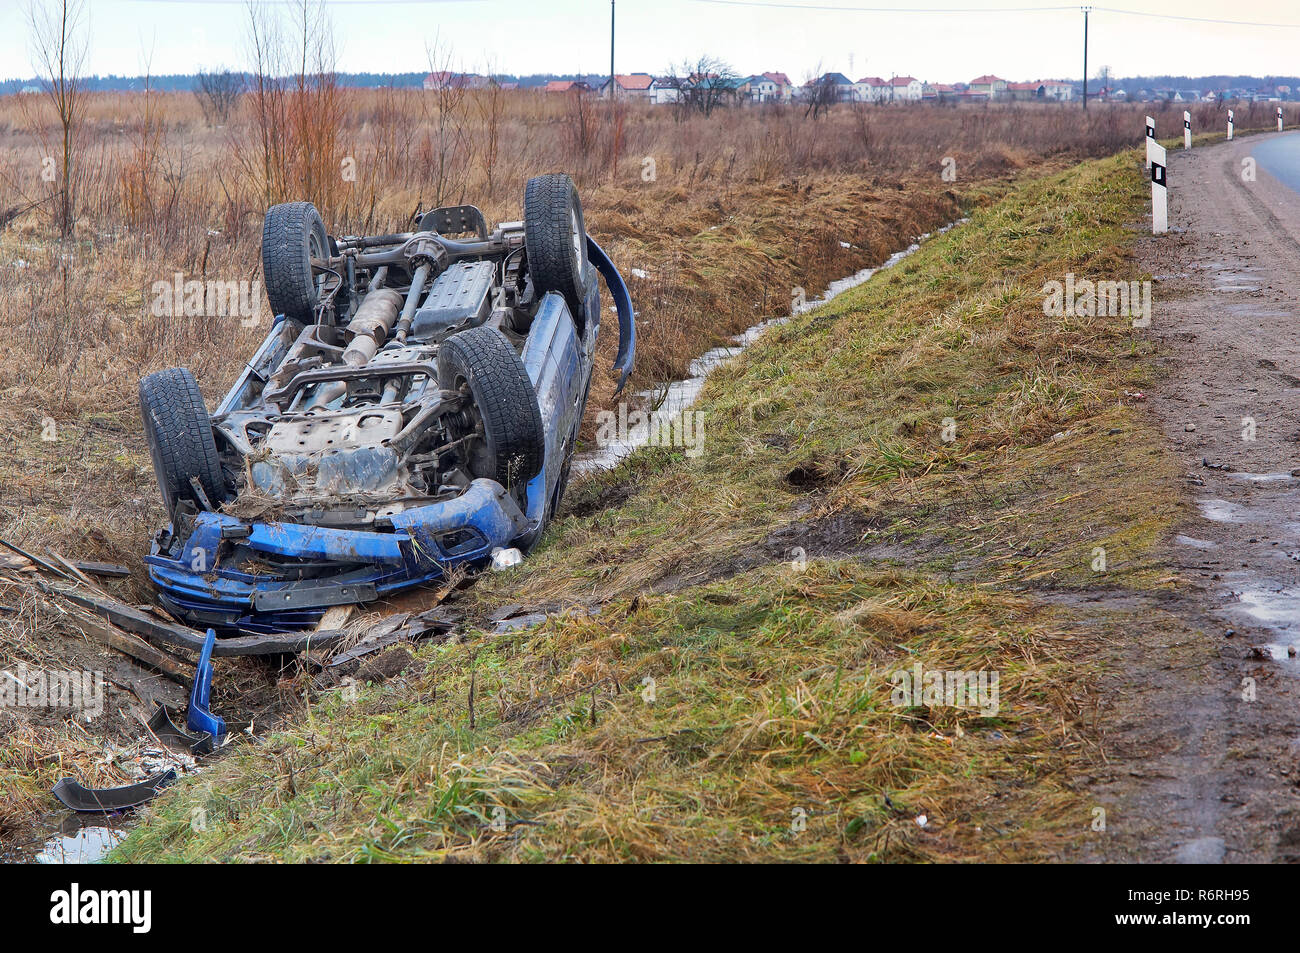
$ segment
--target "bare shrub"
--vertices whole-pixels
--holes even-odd
[[[216,72],[200,71],[197,78],[197,87],[194,92],[202,110],[205,121],[212,125],[225,125],[238,105],[245,83],[244,76],[226,69]]]

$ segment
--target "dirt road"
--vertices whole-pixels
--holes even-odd
[[[1155,278],[1152,335],[1160,342],[1165,376],[1148,397],[1173,449],[1183,461],[1187,491],[1199,510],[1174,539],[1169,560],[1193,590],[1159,610],[1170,612],[1172,625],[1143,625],[1120,687],[1127,726],[1114,740],[1123,762],[1099,789],[1118,796],[1119,834],[1098,858],[1194,862],[1300,860],[1300,659],[1300,460],[1300,195],[1281,180],[1299,183],[1300,133],[1261,136],[1170,155],[1170,235],[1141,242],[1141,265]]]

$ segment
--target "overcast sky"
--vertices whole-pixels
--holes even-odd
[[[965,81],[989,71],[1011,80],[1082,76],[1082,15],[1077,7],[1050,0],[790,0],[770,5],[719,0],[617,0],[617,71],[663,72],[669,64],[706,54],[722,57],[743,74],[779,69],[800,82],[820,69],[842,71],[854,79],[867,75],[910,74],[932,82]],[[516,73],[609,71],[609,0],[334,0],[326,4],[334,27],[340,71],[404,72],[427,68],[427,47],[437,38],[452,47],[463,70]],[[1095,9],[1090,17],[1090,73],[1107,64],[1116,75],[1246,73],[1258,75],[1300,73],[1300,1],[1288,0],[1110,0],[1114,9],[1260,22],[1269,26],[1242,26],[1157,19]],[[151,49],[153,74],[192,72],[200,68],[245,67],[246,0],[87,0],[90,24],[89,73],[139,74]],[[11,79],[33,75],[26,0],[0,0],[0,74]],[[902,8],[909,12],[867,12],[870,6]],[[944,13],[919,12],[927,8],[948,8]]]

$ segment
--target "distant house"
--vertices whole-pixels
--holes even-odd
[[[427,74],[423,81],[423,90],[430,90],[450,88],[458,88],[462,85],[457,78],[461,75],[448,71],[438,71]]]
[[[423,81],[424,90],[449,89],[485,89],[493,83],[489,78],[475,74],[456,73],[448,71],[438,71],[427,74]]]
[[[1017,101],[1030,100],[1045,98],[1045,85],[1039,82],[1008,82],[1006,88],[1006,98]]]
[[[765,79],[775,84],[778,98],[782,101],[787,102],[791,100],[795,89],[794,85],[785,73],[777,71],[765,72],[762,75]]]
[[[888,81],[876,76],[868,76],[860,79],[854,83],[854,100],[861,102],[888,102],[892,95],[892,88]]]
[[[1060,80],[1047,80],[1041,82],[1044,90],[1043,96],[1047,99],[1061,101],[1070,101],[1074,99],[1074,84],[1068,81]]]
[[[958,91],[955,86],[948,84],[936,84],[924,83],[922,89],[922,100],[928,102],[938,101],[943,102],[952,101],[956,96]]]
[[[616,74],[613,79],[615,85],[614,94],[615,99],[649,102],[653,101],[655,77],[646,73],[634,73],[632,74]],[[610,94],[610,79],[601,85],[601,94],[607,98]]]
[[[877,76],[868,76],[860,79],[854,84],[855,92],[855,99],[861,102],[870,102],[874,103],[887,102],[892,99],[893,88],[889,81]]]
[[[1007,81],[991,74],[985,74],[970,81],[968,92],[976,94],[983,94],[989,99],[998,99],[1004,96],[1007,86]]]
[[[833,88],[833,101],[840,102],[851,102],[855,97],[855,86],[843,73],[831,72],[809,81],[803,86],[803,93],[805,97],[810,98],[823,86],[829,86]]]
[[[590,92],[591,88],[586,82],[582,81],[553,80],[547,82],[543,90],[548,93],[577,93]]]
[[[688,98],[693,98],[698,102],[707,102],[717,104],[735,105],[748,96],[748,80],[744,78],[719,76],[712,73],[706,74],[693,74],[681,82],[681,95]]]
[[[1199,102],[1201,98],[1201,93],[1197,90],[1192,90],[1175,90],[1173,97],[1173,102],[1186,103]]]
[[[895,101],[921,101],[923,92],[923,82],[911,76],[891,77],[890,84],[892,92],[891,99]]]
[[[657,105],[665,105],[678,102],[681,98],[681,83],[676,77],[656,77],[651,88],[651,103]]]
[[[789,101],[793,94],[793,86],[785,73],[775,72],[751,75],[746,82],[748,101],[757,103]]]

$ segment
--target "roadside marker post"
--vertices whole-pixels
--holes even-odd
[[[1190,111],[1185,110],[1183,115],[1184,121],[1184,150],[1190,150],[1192,146],[1191,117]]]
[[[1146,116],[1146,165],[1148,172],[1151,169],[1153,152],[1152,148],[1155,143],[1155,122],[1152,116]]]
[[[1227,131],[1227,140],[1230,141],[1233,139],[1234,125],[1234,110],[1228,108]]]
[[[1283,112],[1282,107],[1278,106],[1277,109],[1277,132],[1283,132]]]
[[[1167,181],[1167,156],[1165,148],[1158,143],[1152,142],[1149,146],[1152,159],[1150,168],[1152,203],[1152,235],[1165,234],[1168,230]]]

